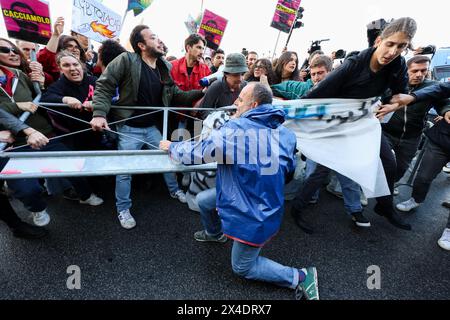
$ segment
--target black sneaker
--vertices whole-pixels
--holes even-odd
[[[306,221],[303,213],[302,212],[302,211],[297,210],[293,207],[292,207],[290,212],[297,226],[301,229],[306,233],[309,234],[313,234],[314,232],[314,230],[310,224]]]
[[[393,208],[388,209],[384,208],[377,204],[376,204],[373,211],[379,215],[384,216],[390,223],[396,227],[401,229],[410,231],[411,229],[411,225],[404,222]]]
[[[442,206],[443,206],[450,209],[450,201],[444,201],[443,203],[442,201]]]
[[[352,215],[352,219],[358,227],[369,227],[371,226],[370,221],[361,213],[363,212],[356,212],[351,214]]]
[[[30,225],[24,222],[20,222],[16,227],[12,228],[11,229],[13,233],[14,236],[18,238],[31,239],[38,239],[43,237],[47,235],[49,233],[48,232],[45,228],[36,226]]]
[[[68,189],[64,190],[63,194],[63,198],[68,200],[77,201],[81,200],[80,198],[76,192],[73,188]]]

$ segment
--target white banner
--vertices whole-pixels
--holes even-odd
[[[73,0],[72,15],[72,30],[98,42],[102,42],[109,39],[115,39],[119,37],[121,29],[122,20],[121,16],[105,6],[98,1],[92,0]]]
[[[293,130],[297,137],[297,148],[308,158],[340,173],[358,183],[362,188],[367,197],[371,198],[390,194],[382,164],[380,159],[381,127],[379,120],[375,117],[373,111],[376,103],[373,99],[363,100],[341,99],[306,99],[286,101],[274,100],[274,105],[283,108],[287,114],[285,126]]]

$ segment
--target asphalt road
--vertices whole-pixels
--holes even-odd
[[[132,230],[123,229],[116,218],[113,193],[114,180],[110,177],[98,179],[97,187],[105,202],[102,206],[94,208],[66,200],[61,197],[50,197],[48,210],[52,220],[48,226],[49,236],[40,240],[28,241],[14,238],[5,224],[0,223],[0,299],[140,299],[201,300],[205,299],[244,300],[293,300],[293,291],[264,283],[243,280],[232,274],[230,262],[231,240],[224,244],[198,243],[193,238],[193,233],[201,229],[200,216],[169,196],[160,176],[141,176],[134,181],[132,211],[138,226]],[[438,247],[437,242],[446,224],[449,211],[441,206],[441,201],[450,197],[450,176],[442,173],[436,180],[425,203],[412,213],[403,214],[413,227],[412,231],[403,231],[392,226],[383,218],[373,213],[374,200],[370,200],[365,212],[373,226],[368,229],[357,229],[344,212],[342,201],[322,190],[319,204],[309,207],[317,217],[315,234],[308,236],[295,226],[290,215],[286,215],[279,233],[263,250],[262,254],[283,264],[298,267],[317,266],[321,299],[450,299],[450,253]],[[68,277],[67,268],[75,264],[81,269],[81,290],[69,290],[66,285]],[[379,266],[381,273],[381,288],[372,290],[367,288],[368,266]],[[396,202],[406,199],[411,191],[408,187],[401,187]],[[14,202],[21,215],[27,216],[19,203]],[[154,181],[150,187],[145,180]]]

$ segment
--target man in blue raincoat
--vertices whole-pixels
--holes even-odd
[[[261,249],[279,230],[284,212],[284,197],[283,193],[286,177],[292,174],[295,168],[294,156],[296,145],[296,135],[282,125],[285,119],[284,111],[272,107],[272,95],[269,89],[260,83],[250,83],[241,92],[235,103],[237,110],[235,117],[218,130],[214,130],[207,139],[196,142],[179,142],[161,141],[160,149],[168,150],[171,158],[186,165],[217,161],[217,194],[216,203],[219,214],[215,218],[221,221],[223,233],[229,238],[234,240],[232,251],[232,268],[236,274],[247,279],[266,281],[281,286],[296,289],[296,298],[319,299],[316,267],[299,269],[285,266],[259,255]]]

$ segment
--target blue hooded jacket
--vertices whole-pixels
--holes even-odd
[[[172,158],[184,164],[198,164],[217,161],[217,196],[216,203],[221,220],[224,234],[233,239],[252,246],[261,247],[277,233],[280,227],[284,211],[284,196],[283,192],[286,176],[295,170],[295,164],[294,155],[296,147],[296,137],[294,133],[282,125],[285,119],[285,114],[281,109],[276,109],[271,105],[262,105],[243,114],[240,118],[231,120],[218,130],[214,130],[208,139],[197,142],[186,142],[172,143],[169,151]]]

